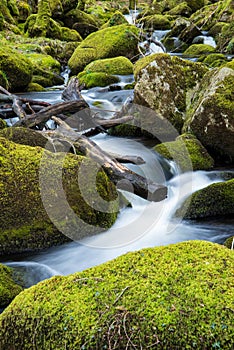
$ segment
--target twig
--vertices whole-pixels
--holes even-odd
[[[117,297],[114,302],[113,305],[113,306],[116,305],[116,304],[123,295],[124,294],[126,290],[130,288],[129,286],[126,286]]]

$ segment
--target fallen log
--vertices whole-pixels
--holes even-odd
[[[30,115],[28,115],[23,119],[19,120],[14,126],[18,127],[19,126],[27,127],[32,128],[36,126],[44,126],[47,121],[54,115],[56,115],[66,113],[74,113],[82,110],[87,108],[87,103],[83,100],[74,100],[72,101],[64,102],[51,105],[47,107],[42,109],[38,112]]]
[[[96,144],[84,136],[77,133],[68,125],[63,121],[56,117],[52,117],[52,119],[59,127],[55,132],[56,137],[61,137],[70,140],[79,153],[89,157],[99,164],[105,171],[110,179],[119,189],[131,192],[147,200],[156,202],[164,200],[167,196],[167,187],[158,184],[132,171],[125,166],[121,164],[115,159],[113,159]]]

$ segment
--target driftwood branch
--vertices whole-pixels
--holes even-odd
[[[127,191],[133,192],[137,195],[145,199],[152,201],[160,201],[166,198],[167,194],[167,188],[143,177],[140,175],[135,173],[123,165],[119,163],[116,159],[113,159],[95,143],[84,136],[78,134],[63,121],[56,117],[51,117],[56,123],[59,127],[56,134],[71,140],[75,148],[82,154],[89,157],[101,165],[113,183],[120,189]]]

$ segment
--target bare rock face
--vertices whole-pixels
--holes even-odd
[[[207,71],[206,67],[199,63],[195,63],[190,61],[181,59],[175,56],[171,56],[168,54],[153,54],[155,55],[147,56],[140,60],[135,64],[134,71],[136,81],[134,103],[148,107],[154,111],[158,115],[167,120],[180,132],[183,125],[186,112],[186,100],[191,91],[202,78]],[[154,122],[152,119],[152,127]]]
[[[193,96],[190,107],[187,114],[187,119],[184,126],[184,131],[192,132],[212,154],[215,159],[223,162],[234,163],[234,71],[226,67],[211,70],[205,75]]]

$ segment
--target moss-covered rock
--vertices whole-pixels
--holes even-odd
[[[7,125],[6,121],[0,118],[0,130],[4,129],[8,126]]]
[[[233,349],[233,320],[231,312],[233,305],[233,280],[234,258],[233,252],[218,244],[200,241],[191,241],[167,246],[146,249],[130,253],[97,267],[65,277],[56,276],[22,292],[0,316],[0,325],[1,345],[4,350],[9,350],[13,347],[26,350],[32,348],[32,342],[37,348],[62,350],[65,343],[67,349],[103,349],[107,348],[126,349],[129,345],[129,338],[136,349],[194,349],[211,349],[216,347],[229,350]]]
[[[234,9],[232,0],[222,0],[224,1],[220,1],[209,4],[208,5],[203,7],[192,15],[190,19],[191,19],[193,23],[204,30],[210,30],[216,23],[221,22],[231,23],[233,20],[233,11]]]
[[[196,170],[210,170],[214,165],[214,161],[207,151],[199,141],[193,135],[189,134],[184,134],[178,137],[177,137],[176,141],[159,144],[154,147],[155,152],[156,151],[164,157],[168,159],[174,160],[183,172],[187,171]]]
[[[209,67],[213,68],[221,66],[227,63],[227,59],[225,55],[216,53],[212,54],[209,54],[207,57],[206,55],[202,57],[202,62],[208,66]]]
[[[193,56],[194,57],[199,56],[203,54],[210,54],[215,52],[216,50],[213,46],[205,44],[194,44],[188,47],[184,52],[185,55]]]
[[[207,70],[202,64],[180,59],[180,58],[166,54],[154,54],[139,60],[134,67],[134,73],[136,81],[135,90],[134,101],[136,104],[143,105],[152,109],[160,116],[164,117],[166,119],[179,131],[181,130],[186,110],[186,95],[201,79]],[[154,128],[154,119],[151,122],[151,128]]]
[[[110,27],[123,24],[128,24],[128,22],[121,12],[120,11],[116,11],[113,15],[102,27],[102,29],[109,27]]]
[[[171,24],[169,20],[166,15],[162,15],[156,14],[157,15],[147,16],[146,16],[137,21],[137,23],[142,24],[143,24],[144,28],[145,29],[164,30],[170,29],[171,28]]]
[[[96,166],[87,158],[70,154],[56,153],[56,154],[46,151],[39,147],[31,147],[14,143],[1,137],[0,150],[0,187],[1,191],[0,212],[0,220],[1,224],[0,233],[0,254],[15,253],[37,250],[61,243],[70,239],[77,239],[99,232],[105,228],[110,227],[115,221],[118,208],[115,189],[103,171],[97,172],[95,181],[91,170]],[[79,186],[84,176],[88,190],[83,193]],[[79,169],[81,162],[87,165],[80,174]],[[64,192],[64,200],[59,187],[60,182]],[[105,201],[106,210],[102,209],[102,200]],[[52,213],[48,213],[52,207]],[[67,206],[71,209],[66,210]],[[79,183],[77,179],[79,174]]]
[[[2,264],[0,264],[0,310],[5,307],[9,305],[12,300],[22,291],[22,287],[15,283],[13,279],[13,274],[12,270],[8,267]]]
[[[225,26],[223,26],[220,34],[217,38],[217,43],[218,49],[222,52],[227,52],[231,54],[233,54],[234,52],[234,11],[233,9],[233,14],[231,23],[230,23]]]
[[[93,26],[98,27],[98,24],[94,16],[91,15],[79,10],[80,9],[76,8],[66,13],[66,14],[63,19],[65,25],[70,28],[73,28],[74,24],[79,23],[86,23]]]
[[[183,216],[184,219],[201,219],[211,217],[216,217],[234,214],[234,179],[228,181],[216,183],[209,186],[196,192],[189,197],[183,204],[181,208],[176,211],[176,216]]]
[[[48,148],[48,139],[40,133],[34,130],[26,128],[20,127],[9,127],[2,130],[0,132],[0,136],[1,138],[5,138],[8,140],[18,144],[31,146],[34,147],[38,146],[44,148],[47,146],[47,150]]]
[[[41,85],[37,83],[32,82],[30,83],[29,84],[27,90],[27,92],[40,92],[45,90],[45,88]],[[47,86],[49,86],[48,84]]]
[[[33,66],[37,65],[37,67],[39,67],[44,70],[46,70],[59,74],[61,70],[61,66],[59,62],[54,58],[52,56],[39,53],[30,53],[25,56],[31,61]]]
[[[78,74],[78,77],[80,85],[84,85],[85,88],[100,87],[104,87],[109,85],[114,84],[119,82],[119,78],[110,74],[102,72],[82,72]]]
[[[230,249],[234,246],[233,241],[234,243],[234,236],[233,236],[229,237],[229,238],[225,240],[224,245],[226,247]]]
[[[167,12],[168,15],[177,16],[190,17],[193,11],[186,1],[180,3]]]
[[[3,71],[0,70],[0,85],[5,88],[9,87],[8,86],[8,83],[6,75]]]
[[[84,69],[84,67],[92,61],[103,58],[110,58],[120,56],[124,56],[131,59],[137,53],[138,35],[138,30],[135,26],[129,25],[120,25],[100,30],[97,32],[90,34],[77,48],[71,57],[68,63],[70,68],[71,68],[72,74],[76,74]]]
[[[224,67],[214,69],[206,73],[205,75],[193,96],[190,107],[187,112],[187,119],[184,126],[184,131],[190,131],[195,135],[208,150],[215,159],[224,163],[225,161],[230,162],[234,162],[233,134],[234,122],[233,109],[234,111],[234,73],[232,69]]]
[[[226,67],[230,68],[234,70],[234,59],[230,61],[225,63],[223,66]]]
[[[121,56],[120,57],[116,57],[114,58],[97,60],[92,62],[85,67],[84,71],[87,72],[102,72],[110,74],[119,75],[128,75],[133,74],[133,65],[131,61],[125,57]]]
[[[26,21],[28,17],[32,14],[32,3],[31,5],[26,1],[22,0],[18,0],[17,2],[18,12],[19,10],[19,15],[17,17],[18,23],[22,23]]]
[[[10,91],[17,91],[26,89],[27,86],[31,80],[32,76],[32,64],[23,54],[19,54],[16,50],[14,50],[4,45],[0,47],[0,71],[2,71],[9,87]]]

